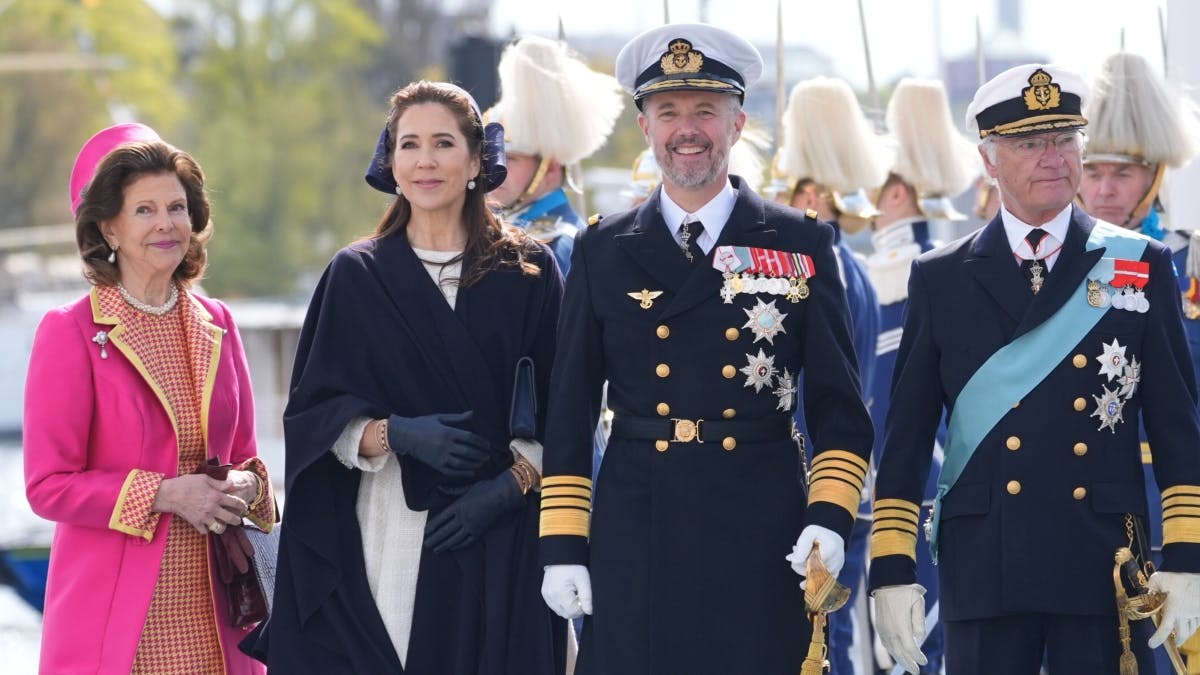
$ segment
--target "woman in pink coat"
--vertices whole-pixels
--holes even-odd
[[[246,629],[234,629],[211,562],[208,538],[247,518],[266,530],[277,520],[267,471],[256,455],[251,388],[242,343],[225,305],[193,294],[189,288],[204,272],[211,227],[202,171],[189,155],[165,143],[147,126],[131,124],[104,129],[84,144],[71,177],[71,194],[79,250],[92,292],[77,301],[47,313],[37,330],[26,383],[23,439],[27,496],[35,513],[58,523],[51,549],[40,667],[45,673],[260,673],[262,666],[236,650]],[[224,481],[194,471],[209,458],[234,466]]]

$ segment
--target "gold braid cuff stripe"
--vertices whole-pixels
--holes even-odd
[[[550,509],[567,507],[588,510],[592,507],[590,500],[573,497],[546,497],[544,494],[541,501],[541,509],[545,511]]]
[[[544,490],[550,488],[561,486],[576,486],[592,489],[593,483],[590,478],[573,475],[555,475],[543,477],[542,485]]]
[[[562,535],[588,537],[590,521],[590,514],[588,510],[571,508],[557,508],[542,511],[540,519],[539,537]]]

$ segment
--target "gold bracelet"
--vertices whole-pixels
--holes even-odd
[[[516,480],[520,491],[523,496],[527,495],[531,486],[528,477],[524,475],[515,463],[510,469],[510,471]]]
[[[256,473],[251,472],[251,474],[255,479],[257,486],[256,496],[248,506],[248,511],[256,508],[261,505],[267,494],[266,485],[266,481]]]
[[[518,462],[528,474],[531,489],[538,490],[541,488],[541,476],[534,466],[525,457],[521,457]]]
[[[377,438],[379,444],[385,453],[392,454],[393,450],[390,445],[388,439],[388,424],[386,419],[379,419],[376,427],[377,431]]]

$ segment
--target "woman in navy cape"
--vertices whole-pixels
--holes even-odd
[[[535,557],[542,419],[536,419],[534,438],[512,439],[509,416],[514,396],[528,409],[531,401],[544,401],[554,353],[554,332],[562,290],[561,275],[549,250],[488,214],[483,194],[504,180],[502,130],[491,124],[485,132],[475,101],[454,85],[420,82],[398,90],[366,180],[375,188],[398,195],[373,236],[337,252],[317,286],[302,330],[285,415],[287,497],[272,616],[244,645],[280,673],[408,673],[416,675],[557,674],[565,669],[565,622],[550,614],[540,596],[541,571]],[[533,386],[515,386],[515,367],[523,356],[534,360]]]

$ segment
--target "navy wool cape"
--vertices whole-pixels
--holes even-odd
[[[560,674],[565,668],[565,623],[550,612],[540,596],[541,567],[536,560],[538,501],[532,492],[524,509],[501,517],[477,544],[442,555],[422,550],[407,664],[402,668],[369,589],[355,508],[361,472],[345,468],[329,450],[352,418],[423,415],[472,411],[469,429],[490,441],[494,454],[474,480],[485,480],[511,467],[507,418],[517,359],[530,355],[536,363],[537,401],[544,402],[555,348],[555,329],[562,292],[562,278],[550,250],[531,241],[526,258],[542,268],[539,276],[524,275],[514,264],[502,264],[468,288],[460,288],[452,310],[402,233],[354,244],[336,254],[317,285],[301,332],[284,419],[287,491],[272,616],[241,645],[281,673],[406,673],[414,675]],[[414,459],[400,458],[406,501],[413,510],[429,509],[430,519],[452,501],[456,486]]]

